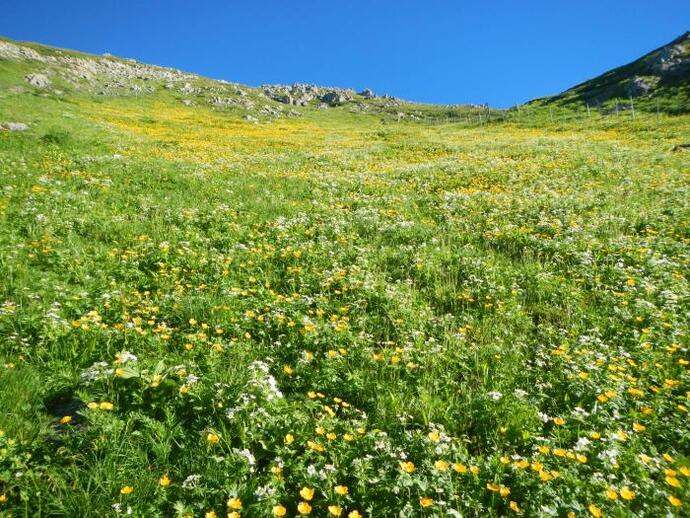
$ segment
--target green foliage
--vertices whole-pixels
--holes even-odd
[[[571,108],[530,106],[508,112],[420,108],[425,120],[396,122],[380,114],[306,108],[302,117],[245,122],[239,109],[183,106],[158,83],[154,94],[99,96],[77,89],[62,96],[12,90],[27,65],[0,62],[2,120],[27,121],[28,132],[0,132],[0,505],[0,516],[235,516],[294,515],[311,507],[311,516],[440,516],[569,515],[659,516],[687,514],[690,482],[689,436],[690,190],[688,153],[673,148],[690,140],[690,117],[652,113],[591,113]]]

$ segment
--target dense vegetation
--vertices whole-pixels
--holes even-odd
[[[512,113],[509,120],[477,123],[468,112],[447,122],[401,121],[374,114],[305,108],[303,117],[246,122],[237,111],[182,105],[169,94],[99,96],[74,90],[62,95],[10,88],[22,80],[26,64],[0,60],[0,119],[29,122],[29,131],[0,133],[0,516],[349,516],[658,516],[687,514],[690,503],[690,354],[690,154],[675,146],[690,142],[690,116],[621,113],[607,116],[533,108]]]

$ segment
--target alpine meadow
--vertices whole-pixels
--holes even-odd
[[[413,103],[371,92],[302,84],[252,87],[127,60],[0,38],[0,517],[125,517],[226,518],[301,516],[350,518],[547,516],[560,517],[690,516],[690,32],[638,60],[558,95],[509,108]]]

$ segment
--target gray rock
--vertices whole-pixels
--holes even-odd
[[[46,75],[42,74],[34,73],[36,74],[29,74],[25,76],[25,80],[31,85],[38,88],[45,88],[51,85],[51,81]]]
[[[278,102],[286,104],[292,104],[293,100],[292,96],[288,94],[283,94],[285,95],[276,95],[273,99]]]
[[[644,79],[636,75],[625,87],[626,95],[634,97],[643,96],[648,94],[652,87],[652,85],[648,84]]]
[[[375,98],[376,96],[374,92],[370,89],[366,88],[360,92],[359,91],[359,95],[365,98],[370,99]]]
[[[182,102],[183,105],[188,106],[193,106],[193,102],[191,100],[187,99],[183,99]]]
[[[29,129],[28,125],[24,123],[14,122],[6,122],[4,123],[0,123],[0,127],[1,129],[14,132],[15,131],[25,131]]]
[[[249,122],[257,123],[259,121],[254,117],[248,114],[244,116],[243,119]]]
[[[347,97],[343,94],[339,92],[331,91],[324,94],[319,99],[324,103],[330,106],[336,106],[341,104],[347,101]]]

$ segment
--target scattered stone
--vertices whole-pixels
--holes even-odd
[[[336,106],[341,104],[347,101],[349,99],[345,95],[339,92],[335,91],[330,91],[319,97],[321,101],[329,106]]]
[[[24,123],[14,122],[6,122],[4,123],[0,123],[0,129],[1,129],[13,132],[18,131],[25,131],[29,129],[28,125]]]
[[[652,85],[648,83],[642,77],[636,76],[625,86],[626,95],[630,96],[635,97],[647,95],[651,89]]]
[[[51,85],[50,79],[44,74],[35,73],[33,74],[29,74],[25,76],[25,80],[31,85],[38,88],[46,88]]]
[[[375,93],[370,89],[366,88],[360,92],[359,95],[367,99],[372,99],[376,97]]]
[[[246,115],[244,115],[243,119],[250,122],[254,123],[258,123],[258,119],[248,114]]]
[[[188,106],[193,106],[194,102],[188,99],[183,99],[182,102],[183,105]]]

